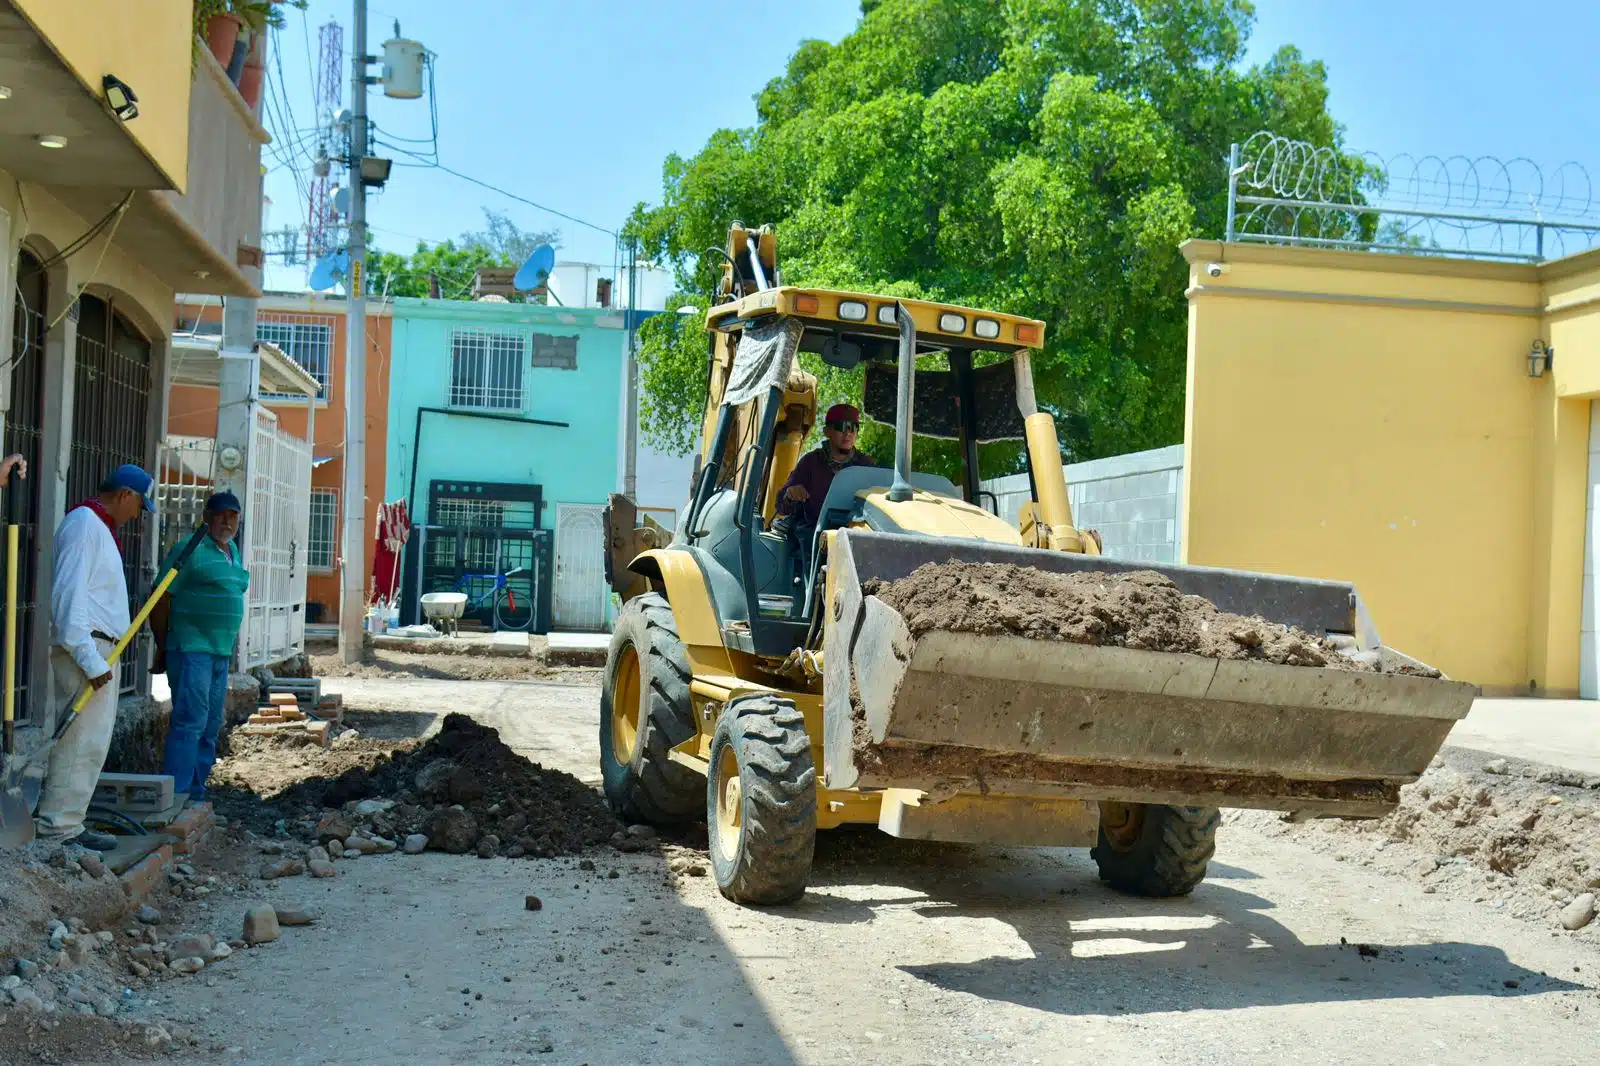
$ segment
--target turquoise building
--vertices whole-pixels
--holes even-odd
[[[464,590],[470,597],[468,616],[497,628],[597,630],[607,626],[610,598],[603,576],[603,508],[621,483],[627,330],[623,311],[606,308],[578,308],[502,302],[402,298],[394,299],[384,500],[407,500],[413,528],[402,569],[401,621],[419,621],[418,596],[429,591]]]

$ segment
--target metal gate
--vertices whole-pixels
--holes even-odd
[[[243,525],[242,544],[251,575],[241,647],[242,668],[247,669],[284,661],[304,648],[306,566],[312,456],[310,444],[284,431],[278,424],[275,412],[255,404],[254,432],[247,475],[249,502]]]
[[[460,591],[469,595],[466,617],[488,628],[497,628],[493,612],[494,576],[521,567],[527,572],[507,580],[519,602],[529,602],[534,609],[528,630],[539,634],[549,630],[550,608],[549,584],[552,567],[552,534],[549,530],[495,527],[479,525],[429,526],[413,529],[408,551],[414,543],[422,561],[414,598],[407,603],[407,617],[425,618],[412,614],[412,606],[425,592]]]
[[[557,503],[554,624],[559,628],[572,631],[598,631],[604,629],[608,589],[604,577],[604,506]]]
[[[68,507],[95,493],[101,480],[118,465],[132,462],[148,470],[154,465],[150,453],[153,442],[149,418],[153,376],[151,344],[102,299],[86,294],[79,297],[71,452],[67,475]],[[148,522],[144,517],[118,530],[132,612],[148,593],[154,562],[146,557]],[[122,695],[138,692],[148,671],[148,631],[142,629],[122,675]]]
[[[4,425],[3,454],[21,454],[28,465],[29,475],[17,486],[18,498],[15,503],[19,525],[18,564],[19,581],[17,622],[16,717],[23,722],[31,716],[28,694],[33,660],[32,646],[37,600],[37,552],[41,486],[43,481],[42,450],[45,310],[47,306],[47,280],[40,261],[24,249],[18,256],[9,408]]]

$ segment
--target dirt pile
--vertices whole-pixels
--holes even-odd
[[[340,743],[327,750],[308,748],[300,757],[310,775],[265,795],[232,789],[218,796],[218,807],[261,833],[309,832],[318,835],[314,819],[323,809],[338,808],[352,828],[363,824],[373,835],[392,840],[423,833],[434,850],[514,858],[577,854],[586,847],[629,838],[595,790],[571,775],[533,763],[505,745],[495,730],[453,712],[444,718],[439,732],[425,741]],[[261,772],[251,781],[249,766],[226,770],[234,781],[259,790],[267,781]],[[296,772],[275,762],[278,781]]]
[[[1375,667],[1340,654],[1329,640],[1259,618],[1227,614],[1202,597],[1182,594],[1170,579],[1155,571],[1057,574],[1009,564],[929,563],[895,582],[867,581],[863,588],[900,612],[915,637],[936,630],[992,635],[1016,635],[1032,639],[1192,654],[1217,659],[1257,660],[1290,665],[1370,671]]]
[[[1471,900],[1558,929],[1560,912],[1580,896],[1600,890],[1600,777],[1484,756],[1475,752],[1447,748],[1420,781],[1402,789],[1400,807],[1386,818],[1364,821],[1317,821],[1297,825],[1269,812],[1229,812],[1229,822],[1249,825],[1270,835],[1291,837],[1305,846],[1423,884],[1425,890]],[[1600,941],[1599,921],[1580,933]]]
[[[198,1042],[193,1033],[163,1017],[147,990],[184,973],[166,965],[172,951],[194,937],[165,905],[131,907],[118,880],[97,855],[51,843],[38,842],[0,856],[0,970],[0,1063],[65,1063],[165,1056]],[[174,872],[174,879],[194,880],[208,894],[225,892],[220,880]],[[232,949],[212,943],[207,951],[219,955]]]

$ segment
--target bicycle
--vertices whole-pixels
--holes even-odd
[[[511,579],[532,573],[528,568],[518,566],[502,573],[463,573],[449,591],[467,593],[467,608],[478,610],[489,608],[497,627],[504,630],[519,631],[527,630],[533,621],[533,599],[531,593],[520,599],[516,596]],[[480,595],[474,596],[471,590],[476,582],[490,582],[489,587]]]

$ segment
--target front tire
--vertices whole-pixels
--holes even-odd
[[[1098,842],[1090,852],[1098,867],[1100,878],[1119,891],[1141,897],[1166,898],[1188,895],[1202,882],[1215,849],[1215,836],[1221,817],[1218,808],[1190,807],[1102,802]]]
[[[662,596],[652,593],[630,600],[617,619],[610,644],[602,689],[599,735],[603,791],[614,813],[626,821],[668,826],[692,820],[700,814],[704,785],[696,772],[669,760],[670,748],[694,735],[696,728],[690,692],[691,668],[670,607]]]
[[[765,694],[741,697],[730,702],[721,713],[713,736],[705,797],[707,813],[709,855],[714,876],[723,895],[739,904],[773,905],[789,903],[803,897],[813,860],[816,835],[816,774],[803,716],[789,699]]]

